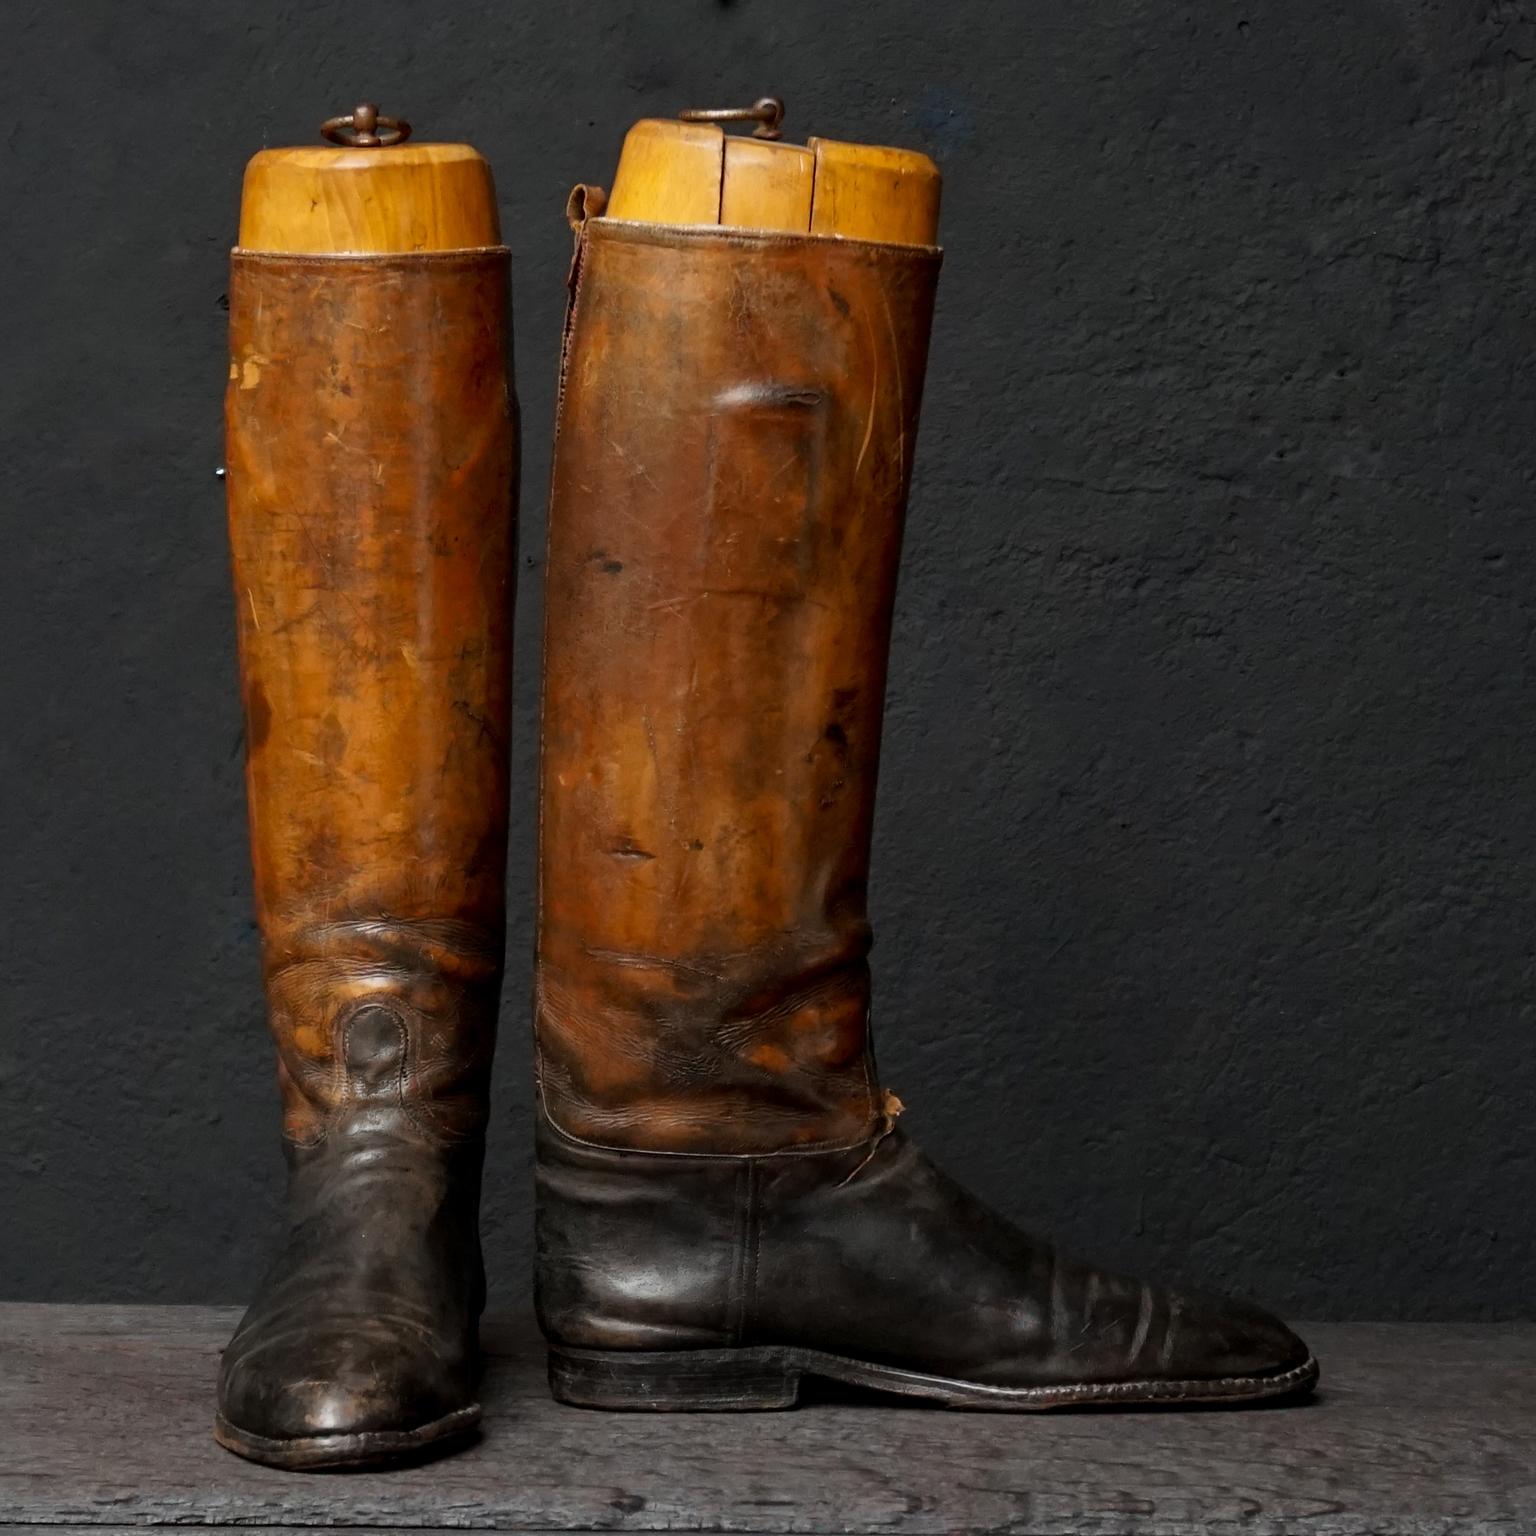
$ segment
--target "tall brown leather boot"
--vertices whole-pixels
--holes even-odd
[[[1251,1306],[1151,1286],[1068,1260],[989,1210],[938,1171],[899,1128],[870,1053],[866,884],[892,604],[939,256],[929,245],[846,237],[833,218],[863,219],[893,187],[936,204],[936,177],[923,157],[873,151],[814,143],[797,173],[813,188],[809,226],[782,212],[780,232],[718,227],[753,175],[780,165],[751,142],[645,123],[630,138],[607,216],[587,188],[572,201],[579,226],[554,472],[547,579],[540,916],[536,1003],[540,1088],[537,1299],[557,1398],[610,1409],[771,1408],[793,1405],[803,1376],[829,1377],[951,1404],[999,1409],[1274,1397],[1307,1389],[1318,1371],[1305,1346],[1278,1320]],[[671,133],[718,179],[687,212],[660,223],[639,213],[638,169],[687,208],[667,165]]]
[[[500,247],[489,167],[466,145],[391,146],[391,124],[362,109],[331,131],[362,148],[263,152],[250,164],[230,290],[231,364],[227,400],[229,514],[246,723],[250,830],[270,1021],[277,1048],[290,1179],[288,1240],[223,1357],[216,1436],[231,1451],[278,1467],[311,1468],[381,1463],[466,1434],[476,1425],[477,1326],[484,1288],[478,1233],[480,1170],[504,937],[514,445],[507,351],[508,253]]]

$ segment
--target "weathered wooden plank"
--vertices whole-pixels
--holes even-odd
[[[1182,1536],[1193,1532],[1271,1536],[1303,1530],[1321,1536],[1506,1536],[1536,1529],[1536,1327],[1357,1325],[1308,1328],[1325,1368],[1324,1393],[1310,1406],[1241,1412],[1193,1410],[993,1417],[842,1397],[778,1415],[604,1415],[556,1406],[543,1389],[542,1355],[530,1328],[516,1321],[491,1325],[485,1437],[465,1454],[388,1474],[286,1475],[238,1461],[208,1437],[216,1356],[236,1317],[229,1309],[0,1306],[0,1526],[42,1525],[92,1536],[170,1522],[192,1531],[239,1525],[249,1533],[354,1527],[376,1532],[490,1528],[532,1533],[576,1531],[707,1531],[759,1536],[845,1532],[916,1536],[985,1531],[990,1536]]]

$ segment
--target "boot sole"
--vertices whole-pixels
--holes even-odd
[[[479,1425],[482,1409],[477,1402],[412,1430],[345,1433],[306,1437],[272,1438],[241,1429],[218,1414],[215,1419],[214,1438],[224,1448],[248,1460],[284,1470],[311,1471],[374,1468],[415,1460],[471,1435]]]
[[[1001,1411],[1040,1411],[1072,1407],[1105,1407],[1152,1404],[1242,1403],[1304,1395],[1314,1387],[1320,1374],[1315,1358],[1277,1375],[1184,1380],[1149,1379],[1012,1388],[985,1385],[793,1347],[757,1347],[728,1350],[661,1352],[598,1351],[552,1348],[549,1357],[550,1388],[557,1401],[579,1407],[642,1411],[765,1411],[795,1407],[803,1378],[810,1377],[927,1400],[949,1407]]]

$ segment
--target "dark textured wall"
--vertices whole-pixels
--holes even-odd
[[[247,1293],[278,1218],[277,1118],[251,927],[220,462],[225,270],[244,158],[370,93],[435,137],[472,139],[494,162],[515,269],[525,460],[511,956],[487,1220],[498,1300],[523,1294],[528,1243],[527,972],[540,560],[570,182],[607,179],[630,120],[779,91],[793,131],[926,147],[945,168],[946,260],[900,598],[874,887],[881,1061],[930,1146],[998,1203],[1114,1261],[1246,1291],[1305,1315],[1445,1317],[1536,1316],[1533,693],[1535,27],[1510,0],[1087,0],[1051,5],[1011,0],[646,0],[623,4],[9,3],[0,19],[5,288],[0,304],[0,764],[3,1069],[0,1296],[233,1300]]]

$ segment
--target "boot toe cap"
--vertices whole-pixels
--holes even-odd
[[[260,1440],[282,1442],[353,1436],[407,1436],[468,1406],[470,1394],[466,1373],[444,1359],[434,1340],[421,1329],[371,1319],[360,1322],[300,1325],[245,1342],[237,1340],[225,1355],[219,1394],[221,1418],[238,1433]]]
[[[1170,1379],[1193,1381],[1232,1379],[1260,1381],[1302,1373],[1313,1359],[1306,1343],[1279,1318],[1252,1303],[1195,1292],[1172,1292],[1168,1300],[1168,1331],[1161,1374]]]

